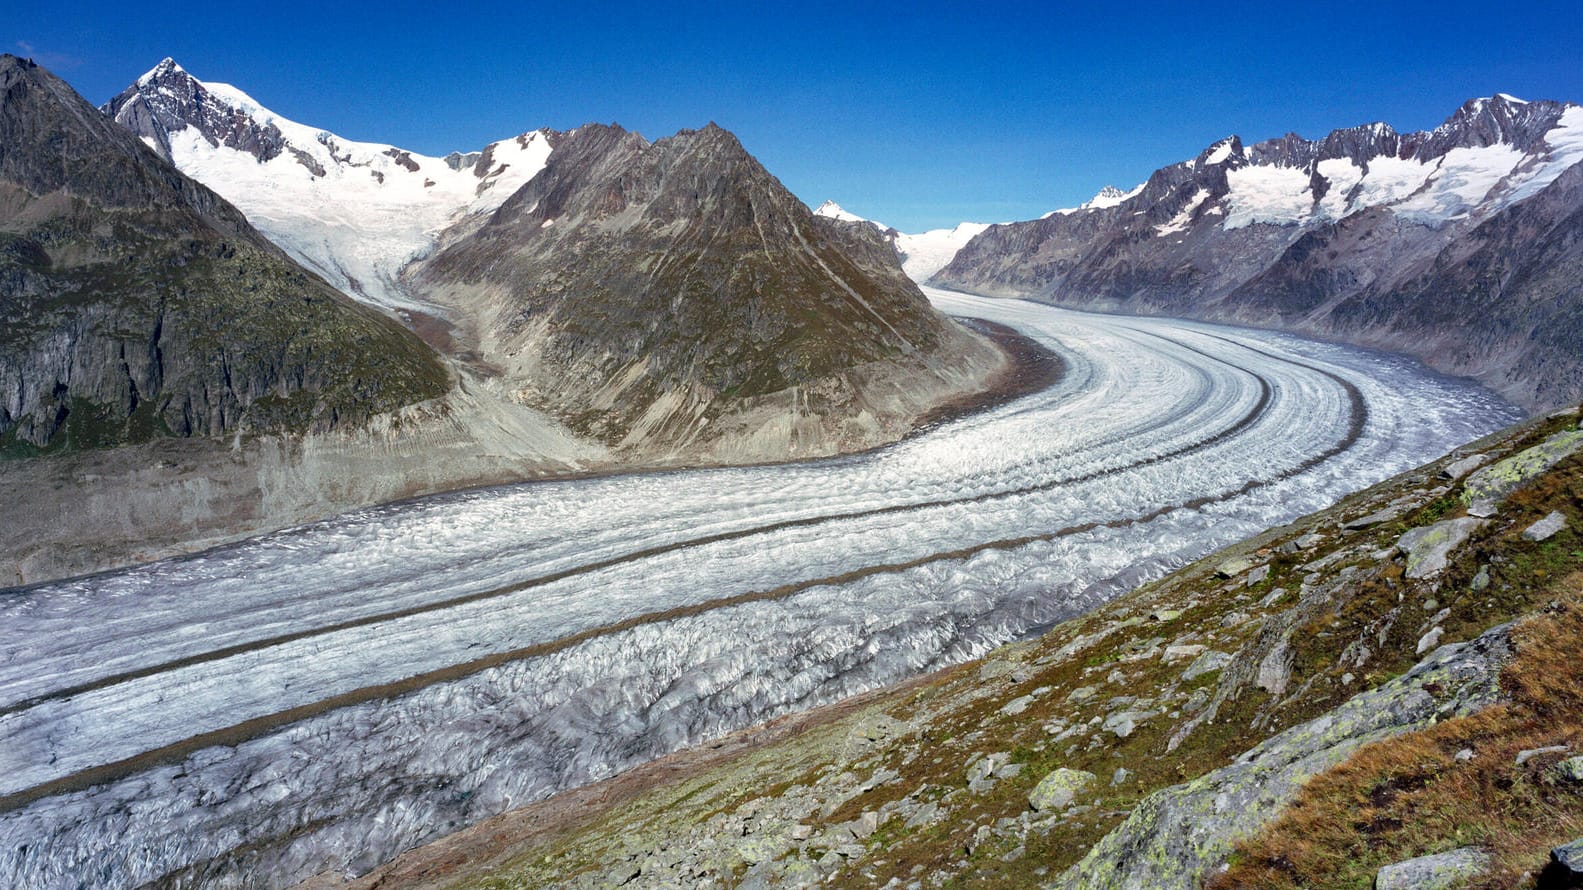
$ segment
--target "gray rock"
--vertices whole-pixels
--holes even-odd
[[[1470,748],[1463,748],[1454,755],[1454,759],[1460,763],[1470,762],[1475,756],[1475,752]]]
[[[1571,750],[1569,745],[1563,744],[1523,750],[1518,753],[1515,759],[1515,765],[1521,767],[1536,757],[1550,754],[1565,753]]]
[[[1358,695],[1322,717],[1282,732],[1243,754],[1236,762],[1192,781],[1159,791],[1141,801],[1127,818],[1053,884],[1063,888],[1111,887],[1194,888],[1227,857],[1235,845],[1280,813],[1308,779],[1338,763],[1364,745],[1483,707],[1500,699],[1499,673],[1510,657],[1509,627],[1502,625],[1467,643],[1442,646],[1403,676]]]
[[[1094,774],[1084,771],[1065,768],[1057,768],[1043,778],[1034,789],[1029,792],[1028,801],[1033,810],[1042,812],[1064,808],[1072,802],[1078,794],[1098,779]]]
[[[1269,608],[1286,597],[1288,591],[1285,587],[1278,587],[1273,589],[1260,600],[1259,605],[1262,608]]]
[[[906,818],[905,825],[909,828],[915,828],[933,823],[940,818],[940,807],[934,801],[923,805]]]
[[[1068,700],[1073,703],[1078,704],[1089,701],[1094,698],[1097,693],[1096,687],[1091,686],[1084,686],[1073,690],[1068,696]]]
[[[1416,654],[1422,655],[1425,652],[1438,646],[1445,630],[1442,627],[1436,626],[1422,636],[1418,641],[1416,647]]]
[[[1451,552],[1463,543],[1479,528],[1487,523],[1483,520],[1465,517],[1440,522],[1410,530],[1399,537],[1396,547],[1407,556],[1406,577],[1418,579],[1430,578],[1444,570],[1448,564]]]
[[[1578,839],[1552,849],[1549,863],[1540,876],[1536,886],[1538,890],[1559,890],[1583,886],[1583,839]]]
[[[1441,477],[1455,481],[1484,465],[1489,459],[1487,455],[1481,453],[1471,455],[1460,459],[1449,464],[1443,468],[1440,474]]]
[[[1557,778],[1566,782],[1583,784],[1583,757],[1571,757],[1555,765],[1553,772]]]
[[[1491,510],[1510,494],[1548,469],[1583,448],[1583,431],[1572,429],[1558,432],[1541,443],[1482,469],[1470,476],[1464,486],[1463,501],[1469,505],[1469,513],[1476,506]]]
[[[1220,670],[1233,661],[1233,656],[1227,653],[1214,650],[1208,650],[1203,652],[1186,668],[1181,677],[1182,682],[1188,682],[1205,674]]]
[[[1393,505],[1376,512],[1343,523],[1343,528],[1349,530],[1360,530],[1397,519],[1406,512],[1406,507],[1401,505]]]
[[[1250,587],[1254,586],[1262,582],[1268,578],[1270,573],[1270,567],[1266,564],[1257,567],[1248,572],[1245,581],[1245,586]]]
[[[1257,686],[1276,696],[1283,695],[1289,681],[1292,664],[1292,655],[1288,643],[1283,639],[1267,654],[1260,664],[1255,681]]]
[[[1106,718],[1102,725],[1102,730],[1112,733],[1119,738],[1129,737],[1135,730],[1138,725],[1153,717],[1158,716],[1159,712],[1154,710],[1142,711],[1128,710],[1113,714]]]
[[[1529,541],[1540,542],[1547,540],[1567,527],[1566,517],[1558,511],[1554,511],[1536,522],[1523,531],[1522,536]]]
[[[982,756],[972,759],[967,767],[966,776],[969,782],[986,777],[1010,760],[1009,754],[1002,752],[993,752]]]
[[[1253,561],[1244,557],[1237,557],[1222,562],[1216,569],[1216,576],[1223,579],[1229,579],[1245,572],[1253,566]]]
[[[1383,867],[1376,875],[1375,890],[1449,890],[1462,886],[1485,870],[1489,866],[1490,856],[1486,851],[1475,847],[1465,847],[1446,852],[1415,858]]]
[[[1162,660],[1168,664],[1196,657],[1207,648],[1202,645],[1192,644],[1194,645],[1175,645],[1167,646],[1161,656]]]
[[[1008,702],[999,709],[1001,713],[1010,716],[1015,716],[1024,712],[1034,701],[1035,697],[1031,695],[1023,695]]]

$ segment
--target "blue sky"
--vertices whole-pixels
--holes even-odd
[[[1583,101],[1583,16],[1573,3],[1217,3],[1072,6],[1059,3],[688,3],[520,3],[496,7],[435,3],[128,4],[118,3],[17,3],[0,15],[0,49],[37,58],[98,105],[168,54],[201,79],[233,83],[279,114],[356,139],[387,142],[429,154],[468,149],[529,129],[614,121],[654,138],[713,120],[733,131],[796,195],[813,204],[832,197],[852,211],[912,231],[969,221],[1007,221],[1082,202],[1106,183],[1125,187],[1233,132],[1251,141],[1293,131],[1312,137],[1336,128],[1382,119],[1403,130],[1434,126],[1466,98],[1504,91],[1523,97]]]

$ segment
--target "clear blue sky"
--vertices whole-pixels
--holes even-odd
[[[1388,2],[1125,4],[871,2],[690,3],[522,2],[479,11],[468,3],[114,3],[19,2],[0,13],[0,49],[37,58],[98,105],[168,54],[201,79],[233,83],[282,115],[356,139],[386,142],[429,154],[471,149],[524,130],[614,121],[654,138],[713,120],[733,131],[793,192],[813,205],[831,197],[854,212],[912,231],[968,220],[1005,222],[1080,203],[1106,183],[1127,187],[1233,131],[1252,141],[1294,131],[1311,137],[1335,128],[1382,119],[1403,130],[1434,126],[1466,98],[1503,91],[1522,97],[1583,101],[1583,14],[1576,3]]]

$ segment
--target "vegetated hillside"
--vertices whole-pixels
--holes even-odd
[[[1471,847],[1482,886],[1520,886],[1545,865],[1548,849],[1582,832],[1583,761],[1561,761],[1583,750],[1583,668],[1567,654],[1583,613],[1583,433],[1574,412],[1501,432],[1312,515],[1209,557],[1034,640],[1005,647],[984,659],[816,712],[797,715],[498,818],[406,857],[350,885],[427,887],[912,886],[1192,887],[1237,863],[1215,886],[1369,886],[1377,869],[1409,857]]]
[[[118,445],[163,436],[197,437],[281,430],[321,430],[342,426],[445,392],[448,378],[432,352],[400,324],[356,304],[287,259],[224,200],[170,166],[131,134],[104,117],[60,80],[30,61],[0,55],[0,392],[0,453],[11,455]]]
[[[565,419],[573,428],[614,446],[665,451],[757,450],[762,458],[829,451],[894,439],[928,408],[946,397],[978,389],[1003,361],[991,345],[939,315],[897,266],[894,253],[871,227],[816,218],[724,130],[714,125],[651,143],[617,126],[588,125],[563,136],[543,171],[487,218],[416,269],[414,289],[468,317],[481,352],[527,400]]]
[[[970,292],[1031,297],[1067,306],[1231,321],[1297,331],[1413,354],[1441,371],[1471,376],[1529,408],[1555,407],[1583,396],[1583,257],[1579,256],[1583,205],[1583,106],[1499,96],[1470,100],[1434,131],[1401,134],[1380,123],[1335,131],[1319,141],[1291,135],[1246,146],[1235,136],[1216,142],[1194,159],[1157,170],[1139,189],[1036,220],[992,227],[966,244],[933,281]]]

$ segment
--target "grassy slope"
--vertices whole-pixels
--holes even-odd
[[[806,718],[762,747],[696,769],[659,765],[653,787],[634,793],[643,777],[626,777],[625,790],[594,791],[571,813],[535,821],[534,808],[478,828],[490,838],[464,855],[392,873],[395,883],[488,888],[736,883],[748,876],[861,885],[1023,886],[1051,880],[1127,816],[1136,802],[1152,792],[1221,767],[1255,744],[1405,671],[1419,660],[1418,639],[1438,622],[1445,643],[1469,639],[1495,624],[1535,612],[1579,586],[1583,544],[1573,530],[1538,545],[1520,540],[1520,531],[1553,509],[1583,521],[1583,457],[1573,457],[1507,503],[1494,523],[1457,550],[1449,569],[1431,581],[1406,580],[1401,557],[1384,553],[1404,530],[1463,513],[1455,484],[1434,476],[1446,460],[1356,494],[1335,507],[1217,554],[1028,643],[1008,646],[976,662]],[[1537,867],[1538,850],[1570,827],[1535,833],[1547,810],[1509,807],[1498,820],[1495,809],[1465,809],[1461,839],[1505,837],[1503,868]],[[1043,775],[1060,766],[1099,776],[1061,813],[1032,813],[1026,796]],[[1385,862],[1425,849],[1458,846],[1458,834],[1415,829],[1390,840],[1350,866],[1357,881]],[[1566,418],[1507,431],[1476,446],[1494,456],[1516,452],[1576,419]],[[1504,750],[1538,736],[1519,695],[1510,737],[1490,747],[1489,764],[1509,763]],[[1169,646],[1202,646],[1234,656],[1226,667],[1184,682],[1183,671],[1197,656]],[[1321,862],[1353,862],[1355,833],[1345,828],[1311,844]],[[968,769],[985,754],[1003,754],[1015,774],[970,789]],[[1259,686],[1259,669],[1284,642],[1290,671],[1284,682]],[[1250,584],[1245,569],[1225,578],[1215,570],[1235,556],[1270,566],[1269,577]],[[1152,712],[1125,738],[1103,729],[1106,718],[1124,710]],[[1395,503],[1401,516],[1359,531],[1341,523]],[[1241,857],[1247,869],[1282,855],[1277,836]],[[1379,769],[1325,799],[1345,802],[1360,782],[1383,782]],[[1469,586],[1482,565],[1492,581],[1477,592]],[[1312,532],[1307,548],[1284,545]],[[1493,717],[1469,718],[1469,733]]]

